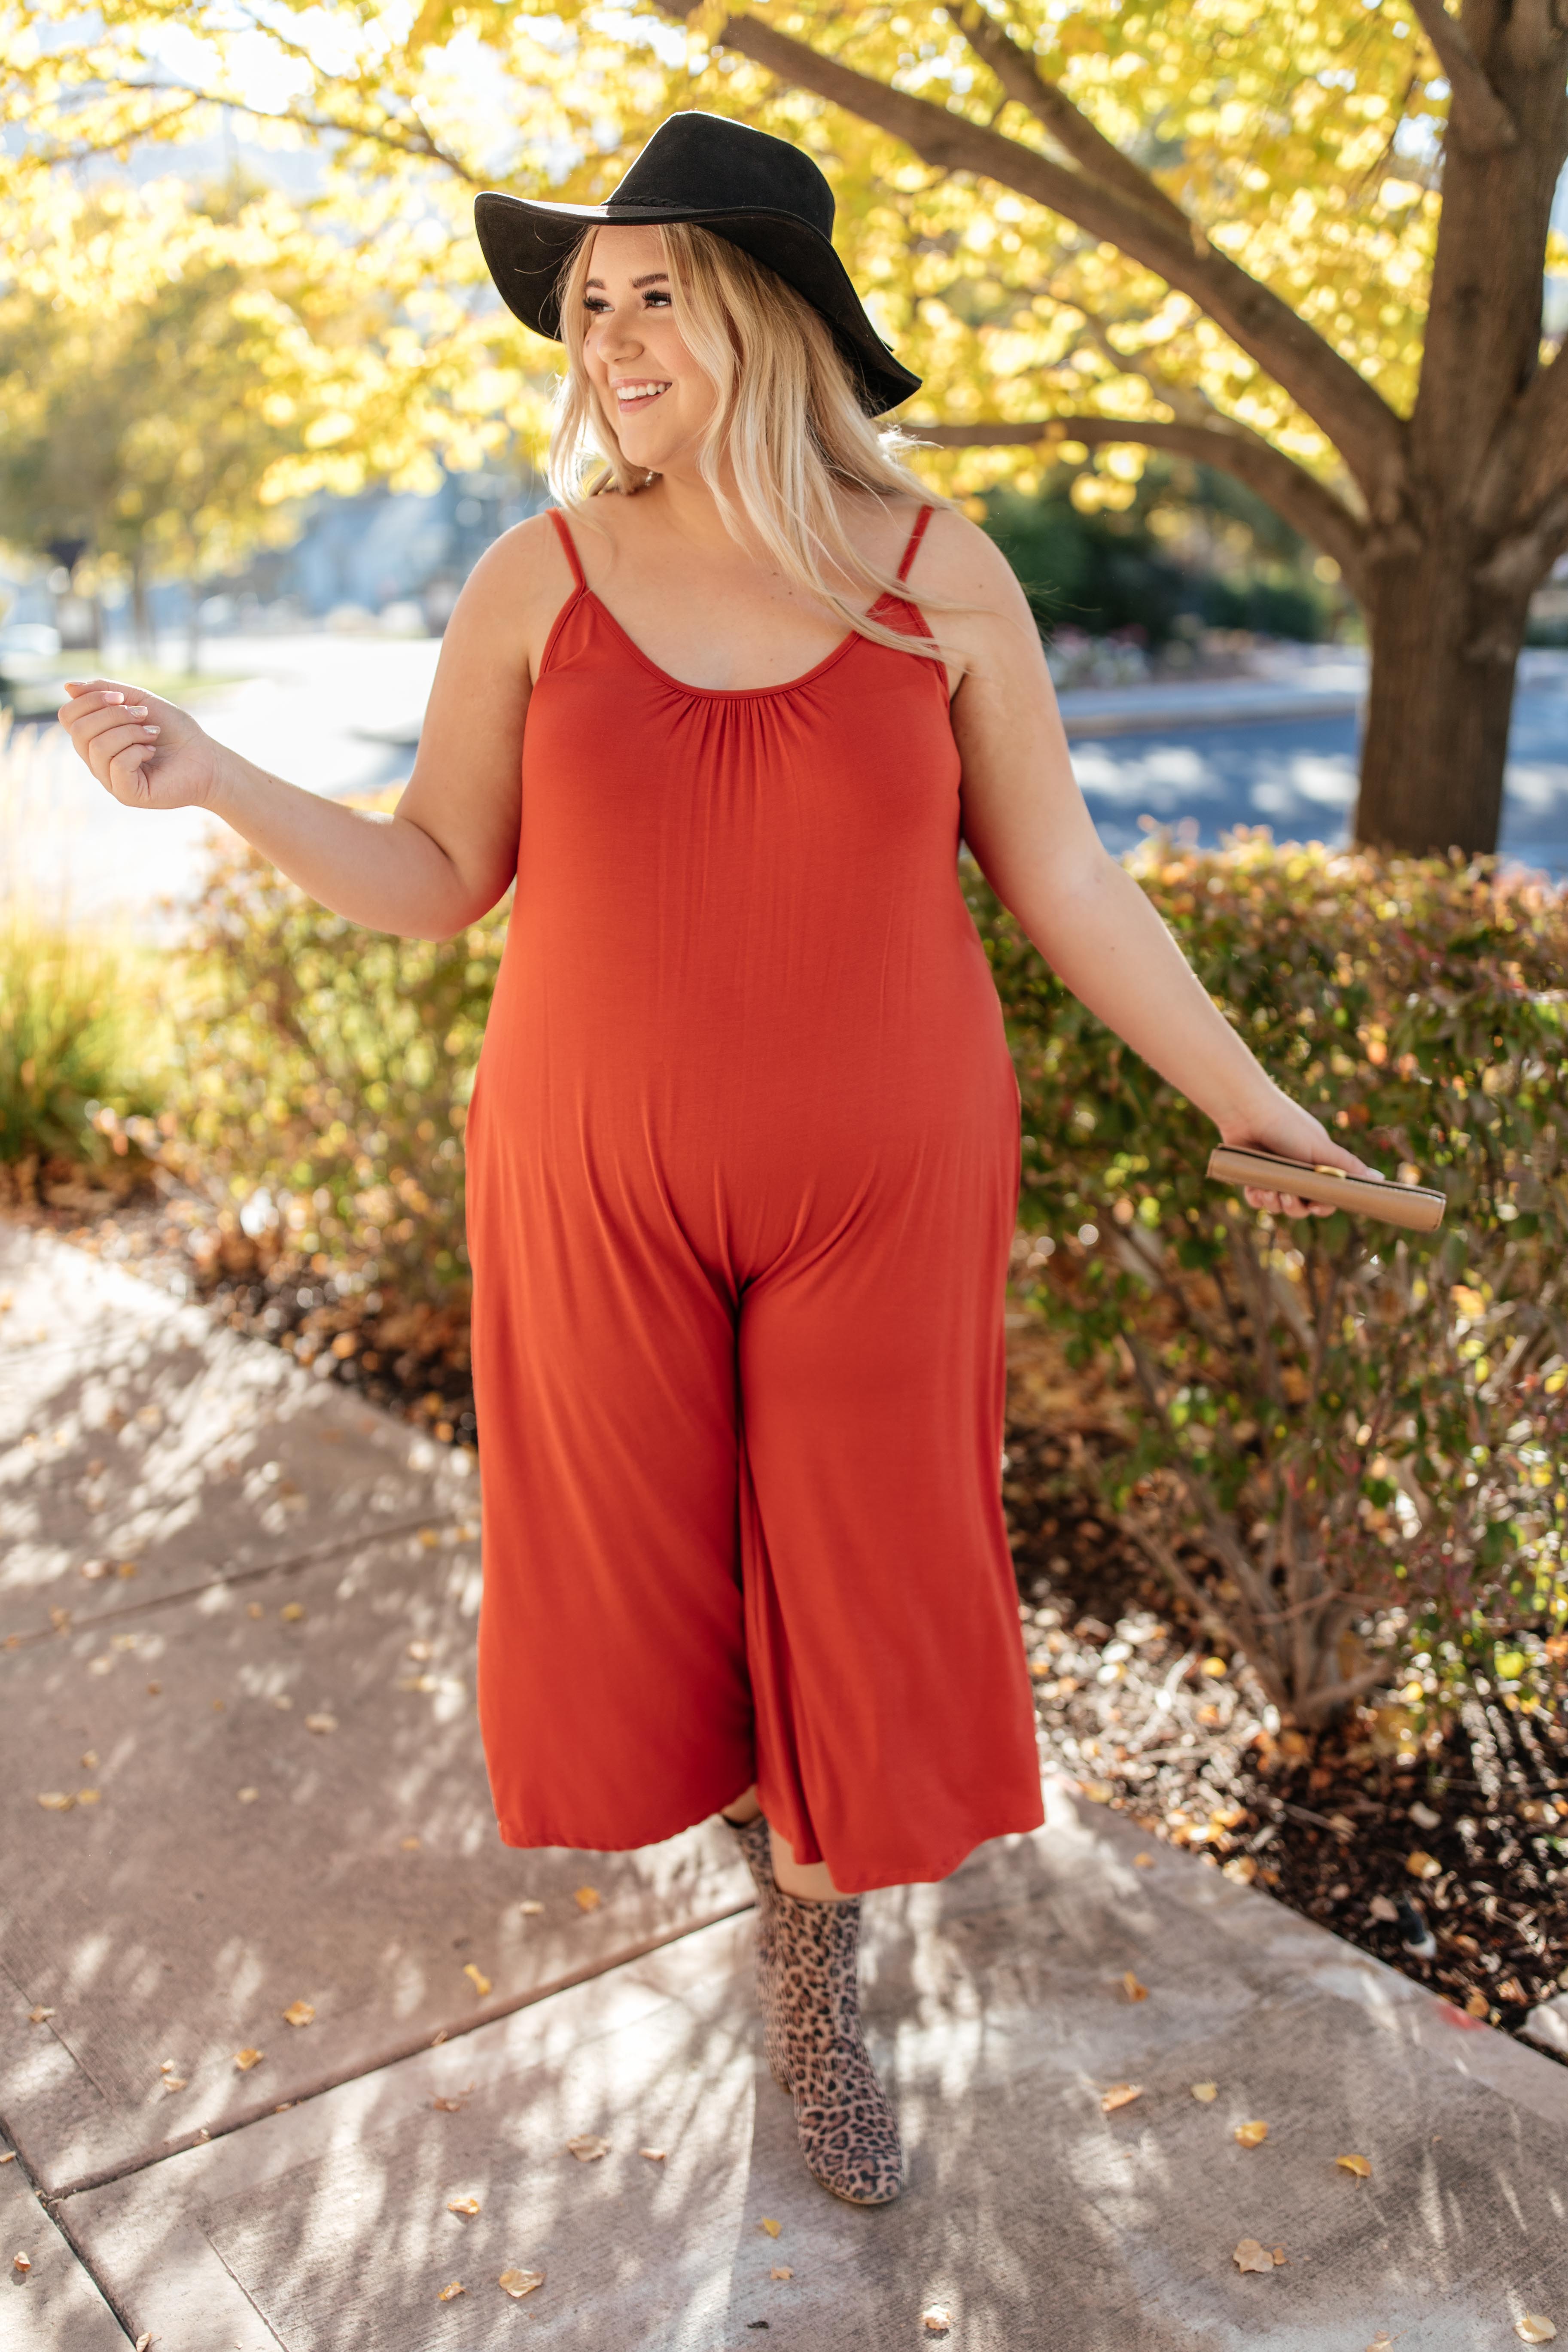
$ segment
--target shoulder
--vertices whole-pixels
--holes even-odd
[[[962,513],[939,507],[933,509],[911,572],[911,581],[934,594],[974,608],[1016,617],[1018,605],[1026,604],[1007,558],[985,531]]]

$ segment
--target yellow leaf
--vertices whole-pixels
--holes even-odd
[[[405,1837],[401,1842],[402,1851],[410,1852],[419,1851],[421,1844],[421,1841],[418,1835],[414,1834]]]
[[[316,2013],[312,2005],[302,2000],[296,2000],[281,2012],[282,2020],[294,2027],[305,2027],[313,2021]]]
[[[42,1809],[62,1812],[71,1809],[76,1801],[72,1795],[61,1792],[46,1792],[38,1796],[37,1802]]]
[[[1271,2271],[1276,2263],[1275,2254],[1252,2238],[1245,2238],[1237,2244],[1232,2259],[1242,2273],[1263,2273]]]
[[[279,1613],[284,1622],[297,1622],[302,1619],[306,1613],[304,1605],[297,1601],[292,1601],[283,1605]]]
[[[437,1547],[440,1541],[437,1531],[431,1528],[423,1528],[418,1532],[418,1540],[423,1547],[427,1549]]]
[[[638,2152],[641,2157],[652,2162],[662,2163],[667,2159],[667,2150],[658,2147],[642,2147]]]
[[[1393,2352],[1393,2339],[1386,2332],[1380,2330],[1366,2348],[1366,2352]]]
[[[952,2325],[951,2312],[946,2306],[933,2305],[922,2312],[921,2317],[922,2325],[926,2332],[932,2335],[942,2335],[947,2333]]]
[[[1194,2098],[1205,2105],[1213,2102],[1217,2095],[1217,2084],[1212,2082],[1203,2082],[1191,2085],[1191,2094]]]
[[[450,2302],[465,2293],[466,2289],[460,2281],[453,2281],[440,2291],[437,2299],[443,2303]]]
[[[505,2293],[513,2299],[520,2299],[543,2284],[545,2274],[542,2270],[525,2268],[510,2268],[500,2274],[499,2284]]]
[[[306,1728],[312,1733],[324,1735],[333,1733],[338,1727],[337,1719],[330,1714],[321,1713],[310,1715],[305,1719]]]
[[[1268,2126],[1266,2121],[1253,2120],[1238,2125],[1232,2135],[1238,2144],[1247,2147],[1254,2147],[1262,2144],[1268,2137]]]
[[[540,1916],[545,1907],[542,1902],[532,1899],[525,1899],[519,1904],[519,1912],[525,1916]]]
[[[26,2276],[30,2271],[32,2267],[30,2259],[25,2252],[17,2252],[13,2257],[13,2269],[19,2276]]]
[[[447,2210],[453,2214],[464,2217],[477,2216],[481,2209],[480,2200],[472,2195],[448,2200]]]
[[[235,2053],[233,2063],[240,2073],[248,2073],[264,2059],[264,2053],[257,2048],[247,2047]]]
[[[1244,1885],[1251,1885],[1258,1875],[1258,1864],[1252,1854],[1240,1854],[1233,1857],[1222,1865],[1222,1875],[1232,1883]]]
[[[1123,1975],[1121,1981],[1126,1997],[1130,2003],[1137,2003],[1148,1998],[1148,1988],[1142,1984],[1131,1970],[1126,1970]]]
[[[583,1885],[575,1891],[574,1899],[580,1909],[586,1914],[600,1906],[602,1896],[596,1889],[589,1885]]]
[[[243,1804],[249,1804],[258,1801],[260,1792],[254,1787],[246,1787],[237,1791],[237,1801]]]
[[[1141,1852],[1133,1857],[1134,1866],[1141,1869],[1152,1868],[1154,1864],[1154,1856],[1147,1852]]]
[[[1102,2095],[1101,2104],[1102,2113],[1108,2115],[1131,2103],[1142,2095],[1142,2086],[1121,2082],[1108,2088]]]
[[[406,1654],[409,1658],[419,1663],[426,1663],[433,1655],[433,1643],[425,1640],[413,1640],[406,1644]]]
[[[771,2280],[787,2280],[793,2277],[793,2269],[786,2265],[775,2265],[771,2268],[770,2276]]]
[[[1487,1995],[1479,1989],[1472,1989],[1466,2000],[1466,2011],[1469,2016],[1479,2019],[1486,2019],[1489,2014],[1489,2004]]]
[[[1206,1677],[1216,1679],[1224,1678],[1227,1672],[1227,1663],[1219,1657],[1211,1655],[1201,1662],[1200,1673]]]
[[[764,2217],[758,2225],[761,2231],[766,2233],[772,2238],[775,2239],[781,2234],[782,2223],[772,2218]]]
[[[588,2163],[600,2159],[610,2151],[611,2144],[606,2137],[590,2134],[574,2136],[566,2144],[567,2149],[578,2162]]]
[[[1368,2160],[1359,2154],[1342,2154],[1336,2158],[1336,2164],[1359,2179],[1370,2178],[1372,2168]]]
[[[1529,2344],[1542,2344],[1554,2339],[1558,2333],[1552,2320],[1543,2315],[1536,2315],[1526,2313],[1515,2325],[1515,2332],[1520,2339]]]
[[[489,1994],[492,1989],[492,1981],[473,1963],[464,1964],[463,1972],[471,1981],[479,1997],[482,1999]]]
[[[1408,1874],[1419,1880],[1429,1880],[1441,1874],[1441,1864],[1436,1858],[1420,1849],[1413,1850],[1405,1858],[1405,1868]]]
[[[1116,1792],[1113,1783],[1101,1780],[1092,1780],[1079,1783],[1079,1793],[1089,1801],[1100,1804],[1109,1804]]]
[[[187,2078],[182,2078],[175,2074],[171,2074],[162,2076],[162,2088],[167,2094],[178,2093],[188,2086]]]

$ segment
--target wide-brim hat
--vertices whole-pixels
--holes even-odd
[[[560,341],[559,287],[562,272],[586,224],[652,225],[689,221],[719,235],[773,269],[826,320],[855,374],[868,413],[879,415],[911,396],[921,381],[900,365],[874,328],[831,241],[835,206],[830,184],[809,156],[780,139],[729,119],[696,110],[668,117],[642,149],[607,204],[579,205],[528,200],[498,192],[480,193],[475,202],[476,233],[489,272],[509,309],[539,334]]]

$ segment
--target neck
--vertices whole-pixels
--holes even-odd
[[[657,503],[668,528],[692,548],[710,554],[736,553],[736,543],[723,518],[711,488],[700,472],[694,457],[672,458],[637,495]],[[731,464],[726,455],[721,478],[725,493],[733,500],[736,486]]]

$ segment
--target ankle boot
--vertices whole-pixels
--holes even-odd
[[[776,1906],[780,1898],[772,1866],[770,1829],[765,1818],[760,1813],[751,1821],[740,1824],[721,1815],[736,1839],[754,1885],[757,1901],[755,1976],[757,1997],[764,2022],[764,2052],[769,2069],[781,2090],[790,2092],[786,2043],[775,1993],[773,1956]]]
[[[801,1900],[774,1888],[771,1963],[772,1992],[784,2033],[785,2062],[794,2094],[797,2130],[806,2168],[821,2185],[851,2204],[879,2205],[895,2200],[900,2191],[902,2157],[896,2119],[869,2060],[860,2028],[858,1991],[860,1899],[857,1897],[817,1902]]]

